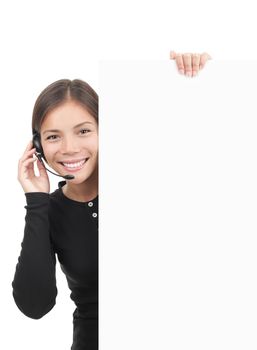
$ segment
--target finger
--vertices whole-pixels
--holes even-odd
[[[202,55],[201,53],[200,60],[200,67],[198,68],[203,69],[205,65],[208,60],[212,59],[210,55],[207,53],[203,53]]]
[[[29,158],[20,164],[18,171],[18,177],[31,178],[35,176],[33,163],[36,161],[36,158]]]
[[[31,153],[35,153],[35,151],[36,149],[31,147],[33,147],[33,144],[31,140],[27,145],[25,150],[23,154],[22,155],[21,159],[26,159],[28,154],[29,156],[30,154]]]
[[[26,151],[25,151],[19,161],[22,162],[27,159],[28,159],[29,156],[31,159],[36,150],[34,147],[33,149]]]
[[[31,140],[30,141],[27,145],[24,153],[30,150],[33,146],[33,144]]]
[[[185,71],[183,59],[181,54],[177,54],[176,57],[176,61],[177,67],[180,73],[183,74],[184,74]]]
[[[22,158],[28,154],[32,154],[35,153],[36,149],[37,148],[34,148],[30,149],[29,146],[27,146],[22,156]]]
[[[185,70],[186,76],[190,76],[191,78],[192,74],[192,63],[191,54],[189,53],[185,53],[187,54],[183,54],[183,58]]]
[[[176,54],[175,51],[170,51],[170,59],[172,60],[176,58]]]
[[[192,57],[192,68],[193,76],[196,76],[197,75],[199,71],[200,59],[200,54],[193,54]]]
[[[33,158],[29,164],[28,163],[27,170],[27,174],[29,178],[32,178],[36,176],[35,172],[34,165],[37,159],[38,158]]]
[[[30,164],[31,164],[35,161],[36,161],[37,158],[36,157],[32,157],[30,158],[29,158],[19,162],[19,168],[25,168]]]
[[[47,174],[46,170],[44,166],[38,158],[37,162],[37,166],[39,171],[40,176],[43,176],[41,175],[45,176]]]

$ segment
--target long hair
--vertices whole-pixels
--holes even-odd
[[[32,132],[40,133],[41,126],[46,114],[58,106],[59,106],[67,101],[72,100],[77,102],[81,104],[95,119],[98,124],[98,94],[94,91],[90,85],[83,81],[78,79],[72,80],[66,79],[62,79],[53,83],[48,86],[41,92],[36,101],[34,106],[32,118]]]

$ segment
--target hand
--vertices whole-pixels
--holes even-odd
[[[50,184],[48,176],[46,171],[44,167],[38,159],[33,157],[33,154],[35,154],[36,149],[31,147],[33,147],[32,141],[30,141],[25,150],[25,151],[19,161],[18,168],[18,179],[25,193],[30,192],[41,192],[50,193]],[[37,165],[39,172],[39,176],[36,176],[34,170],[34,162],[37,161]]]
[[[170,54],[170,59],[175,59],[176,61],[177,67],[180,73],[182,74],[186,74],[186,76],[193,77],[197,75],[199,71],[199,69],[203,69],[206,63],[211,57],[208,53],[198,54],[187,53],[183,54],[177,54],[173,51],[171,51]]]

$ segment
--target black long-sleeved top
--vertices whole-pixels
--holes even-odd
[[[63,194],[62,187],[66,181],[61,181],[56,191],[50,194],[40,192],[26,193],[26,210],[24,236],[20,255],[12,284],[13,288],[13,296],[18,307],[26,316],[36,319],[41,318],[53,308],[57,294],[55,268],[57,255],[62,270],[66,276],[71,293],[70,297],[76,303],[76,308],[73,314],[73,339],[72,350],[96,350],[98,346],[98,197],[89,202],[78,202],[68,198]]]

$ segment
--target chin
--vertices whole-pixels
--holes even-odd
[[[70,180],[66,180],[66,181],[71,183],[74,184],[78,185],[86,182],[90,179],[91,181],[91,175],[93,174],[85,175],[81,174],[77,173],[78,174],[74,173],[68,173],[64,175],[73,175],[74,177],[74,179]]]
[[[74,174],[75,178],[71,180],[68,180],[64,179],[67,183],[71,183],[72,184],[77,185],[81,184],[85,182],[86,181],[82,179],[78,177],[77,178]]]

